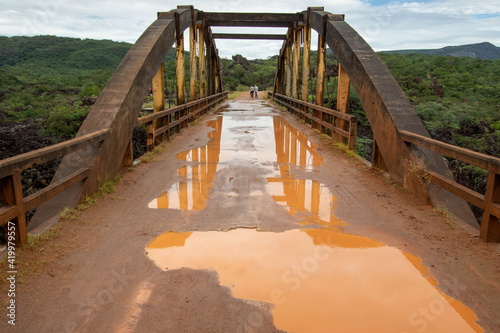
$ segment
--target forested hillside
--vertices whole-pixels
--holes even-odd
[[[482,43],[472,44],[456,46],[449,46],[438,49],[426,49],[402,50],[398,50],[386,51],[383,53],[396,54],[406,54],[417,53],[435,55],[440,55],[460,57],[469,57],[485,59],[490,60],[495,60],[500,59],[500,48],[488,42],[484,42]]]
[[[131,45],[107,40],[85,40],[47,36],[31,37],[0,37],[0,159],[69,138],[74,136],[96,98]],[[380,57],[387,65],[405,92],[432,136],[437,139],[495,156],[500,156],[500,60],[486,60],[468,57],[458,57],[412,53],[408,54],[397,54],[379,53]],[[249,60],[240,55],[236,55],[229,59],[221,59],[221,73],[225,90],[247,90],[249,86],[257,84],[261,90],[272,89],[276,68],[277,56],[266,59]],[[357,152],[368,159],[371,155],[372,143],[371,131],[356,93],[351,88],[350,111],[358,117],[359,134]],[[328,107],[336,108],[337,61],[331,52],[327,52],[325,102]],[[477,175],[485,172],[473,167],[460,165],[457,161],[449,161],[457,177],[465,183],[475,183],[475,188],[480,190],[485,186]],[[172,49],[165,59],[167,105],[175,103],[175,57]],[[317,56],[316,52],[311,52],[310,93],[309,100],[314,100],[315,75]],[[189,77],[189,52],[186,52],[186,77]],[[186,89],[189,89],[189,79],[186,79]]]

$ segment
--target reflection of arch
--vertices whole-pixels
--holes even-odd
[[[215,179],[219,160],[223,118],[219,116],[216,120],[210,121],[206,125],[215,128],[206,136],[211,139],[209,143],[202,147],[189,150],[179,153],[176,157],[180,160],[194,163],[182,166],[178,169],[178,173],[181,180],[177,183],[173,184],[171,188],[156,198],[149,206],[151,208],[166,209],[197,210],[201,210],[205,207],[208,195]]]

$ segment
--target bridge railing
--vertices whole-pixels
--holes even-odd
[[[440,154],[475,166],[488,171],[488,175],[485,195],[476,192],[462,185],[451,179],[429,170],[425,170],[428,180],[434,184],[460,197],[470,203],[484,210],[483,218],[481,223],[480,238],[484,240],[500,241],[500,158],[495,157],[479,153],[406,131],[398,131],[402,139],[407,145],[414,145],[419,146]]]
[[[25,213],[33,209],[74,185],[86,179],[89,175],[90,171],[90,167],[84,167],[56,181],[39,191],[26,197],[23,196],[21,172],[35,164],[41,164],[64,156],[69,153],[75,152],[91,146],[101,144],[109,135],[109,130],[100,130],[61,143],[8,158],[0,161],[0,226],[5,226],[7,223],[6,233],[8,241],[15,226],[15,237],[17,243],[25,243],[27,240],[27,231],[26,226]]]
[[[165,135],[168,140],[173,129],[174,133],[178,133],[191,122],[200,116],[206,113],[213,107],[227,98],[229,92],[225,92],[219,93],[168,109],[157,112],[138,118],[137,126],[146,125],[147,133],[147,148],[149,152],[154,148],[158,139]]]
[[[325,134],[325,129],[331,130],[332,136],[334,132],[347,141],[349,150],[355,150],[357,133],[357,120],[355,116],[314,104],[306,102],[279,94],[270,92],[268,92],[268,96],[291,112],[303,119],[310,119],[312,128],[316,128]],[[347,131],[345,128],[348,126],[342,125],[346,123],[349,125]]]
[[[5,159],[0,161],[0,227],[6,225],[9,232],[14,226],[16,243],[25,243],[27,239],[27,233],[25,213],[35,208],[78,183],[87,179],[90,173],[90,167],[84,167],[64,177],[53,182],[46,187],[27,197],[23,197],[21,172],[35,164],[41,164],[94,145],[100,144],[109,137],[110,131],[106,129],[98,131],[47,147]],[[169,138],[172,128],[177,133],[195,119],[207,112],[216,105],[227,98],[228,91],[217,94],[145,116],[137,119],[137,126],[146,124],[148,136],[148,150],[154,149],[155,141],[165,132]],[[155,119],[163,123],[160,127],[155,128],[154,123]]]

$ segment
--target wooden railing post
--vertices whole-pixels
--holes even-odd
[[[153,122],[150,122],[146,124],[147,138],[147,151],[152,151],[155,147],[155,131]]]
[[[500,242],[500,215],[499,209],[496,210],[496,216],[493,214],[494,204],[500,204],[500,167],[490,164],[488,170],[488,176],[487,180],[486,193],[484,198],[485,202],[485,208],[481,224],[480,237],[483,241],[494,242]]]
[[[348,149],[352,151],[355,151],[356,146],[357,126],[357,122],[356,118],[351,118],[349,121],[349,132],[348,145]],[[342,121],[346,122],[345,120]],[[342,136],[339,137],[343,138]]]
[[[27,242],[27,235],[26,222],[24,210],[21,177],[21,170],[15,169],[11,176],[8,176],[0,180],[0,203],[4,206],[16,206],[17,213],[17,217],[7,223],[7,230],[9,229],[10,223],[14,223],[15,229],[16,244],[19,245],[23,244]]]

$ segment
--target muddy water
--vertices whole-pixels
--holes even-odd
[[[305,134],[292,127],[279,116],[258,116],[235,115],[231,113],[208,122],[207,125],[215,129],[207,136],[212,140],[205,146],[179,153],[177,159],[188,162],[178,170],[179,182],[175,183],[166,191],[149,203],[149,208],[161,209],[200,210],[205,208],[207,199],[218,171],[227,167],[243,166],[262,169],[262,176],[267,179],[267,193],[292,216],[296,216],[302,224],[316,224],[328,226],[335,226],[345,224],[332,214],[334,204],[336,199],[324,185],[312,179],[294,179],[289,172],[295,167],[310,172],[318,171],[324,160],[315,150],[315,144],[308,140]],[[249,194],[255,196],[264,195],[262,191],[254,191]],[[239,194],[227,193],[228,198]]]
[[[292,230],[281,233],[264,232],[248,229],[238,229],[227,232],[166,233],[159,236],[147,246],[148,255],[162,270],[172,270],[184,267],[215,270],[220,275],[220,284],[230,288],[234,297],[265,302],[271,311],[277,328],[290,332],[468,332],[482,331],[474,323],[476,318],[472,311],[456,301],[442,294],[433,284],[426,271],[416,258],[368,238],[319,229]],[[242,326],[247,329],[257,329],[259,321],[254,318]]]
[[[307,137],[277,115],[259,115],[244,111],[229,111],[206,124],[214,129],[208,135],[211,140],[206,146],[179,153],[176,157],[186,163],[178,170],[179,181],[149,203],[151,209],[205,210],[215,183],[222,180],[216,176],[224,169],[257,170],[265,185],[261,187],[254,186],[226,193],[227,201],[248,194],[245,198],[258,197],[275,203],[296,219],[298,225],[311,225],[312,229],[295,229],[280,233],[262,232],[250,229],[238,229],[227,232],[194,232],[178,233],[168,232],[157,237],[146,247],[147,255],[164,271],[183,267],[216,270],[220,277],[220,284],[229,287],[235,297],[264,303],[272,313],[277,329],[293,332],[481,332],[473,312],[462,304],[440,292],[434,280],[418,258],[370,239],[343,233],[338,227],[347,224],[334,216],[336,199],[325,185],[315,180],[314,175],[320,171],[323,160]],[[241,328],[243,332],[258,329],[259,320],[251,317]],[[302,179],[293,176],[293,169],[300,169],[310,176]],[[230,176],[225,182],[239,181]]]

